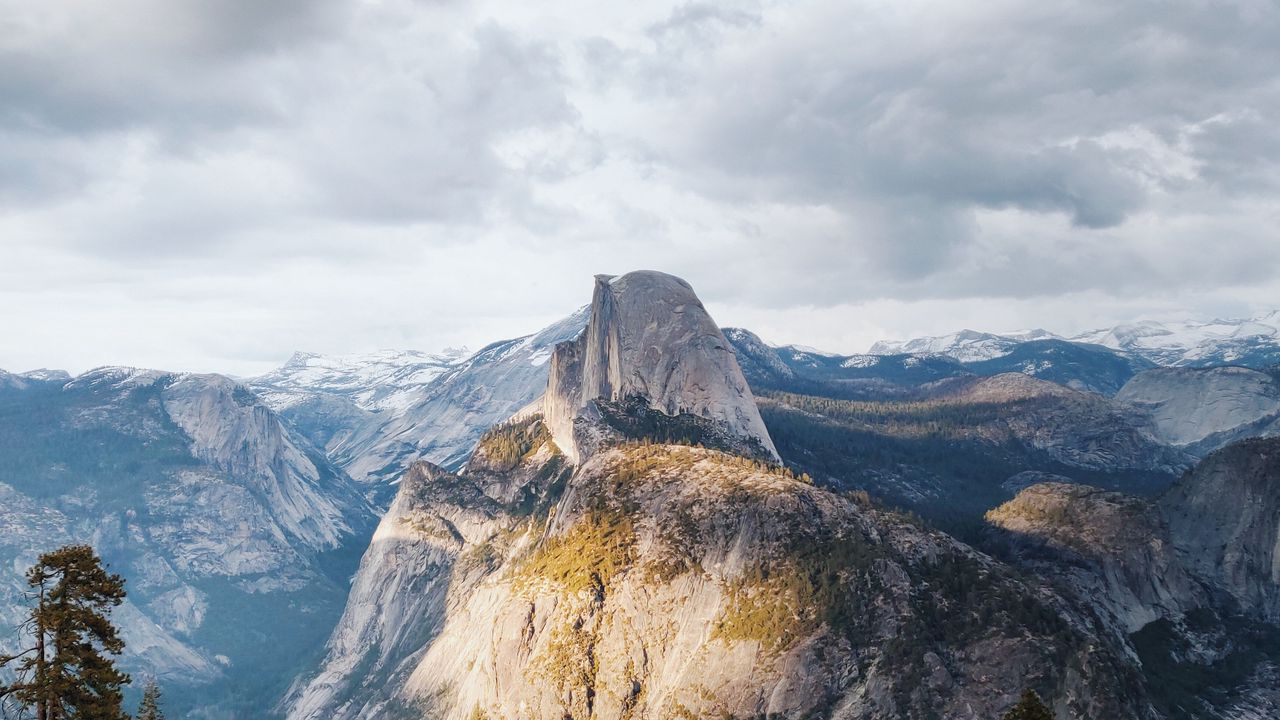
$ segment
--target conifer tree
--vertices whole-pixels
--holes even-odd
[[[123,578],[107,572],[90,545],[73,545],[42,555],[26,575],[33,605],[26,627],[31,634],[31,646],[14,656],[0,657],[0,667],[17,661],[17,679],[12,685],[0,686],[0,697],[33,712],[36,720],[128,720],[122,708],[122,687],[130,677],[116,669],[111,656],[121,654],[124,644],[108,617],[112,608],[119,605],[125,597]]]
[[[137,710],[136,720],[164,720],[164,715],[159,706],[161,691],[157,682],[154,678],[148,678],[144,688],[143,695]]]
[[[1026,689],[1022,695],[1018,703],[1004,715],[1003,720],[1054,720],[1053,713],[1044,703],[1034,690]]]

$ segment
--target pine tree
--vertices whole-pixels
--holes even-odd
[[[1054,720],[1053,714],[1034,690],[1026,689],[1022,695],[1018,703],[1004,715],[1003,720]]]
[[[112,608],[119,605],[125,597],[123,578],[107,572],[91,546],[73,545],[42,555],[26,575],[34,605],[26,625],[32,636],[32,646],[14,656],[0,657],[0,667],[18,659],[16,683],[0,687],[0,698],[12,699],[25,709],[34,710],[36,720],[128,720],[122,708],[122,687],[130,677],[116,669],[110,656],[121,654],[124,644],[108,617]]]
[[[164,715],[159,706],[161,691],[158,684],[154,678],[148,678],[143,693],[136,716],[136,720],[164,720]]]

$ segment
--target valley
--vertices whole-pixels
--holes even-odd
[[[1078,342],[1039,331],[1021,336],[963,333],[844,356],[766,343],[748,330],[718,328],[686,282],[659,272],[597,277],[591,304],[537,333],[466,353],[383,352],[339,359],[300,353],[275,372],[246,380],[107,367],[74,377],[53,372],[0,375],[0,438],[5,568],[19,568],[43,548],[75,540],[92,542],[129,580],[129,602],[118,614],[127,639],[126,668],[163,678],[179,718],[605,718],[678,717],[987,718],[1005,711],[1030,687],[1061,717],[1254,718],[1278,707],[1269,684],[1280,664],[1274,559],[1276,485],[1277,373],[1271,366],[1163,365],[1150,343]],[[9,570],[1,615],[16,625],[19,575]],[[1253,339],[1249,358],[1270,358]]]

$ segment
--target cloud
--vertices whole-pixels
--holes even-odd
[[[784,327],[787,312],[866,330],[888,327],[850,314],[882,311],[916,328],[932,313],[942,327],[964,307],[1013,320],[1046,314],[1036,325],[1072,325],[1114,309],[1214,309],[1280,294],[1280,248],[1271,229],[1280,210],[1280,137],[1268,121],[1280,114],[1280,8],[1268,0],[1221,3],[992,2],[643,2],[604,6],[564,0],[530,6],[497,0],[233,1],[0,2],[0,271],[3,332],[26,361],[66,353],[89,365],[97,344],[121,360],[211,369],[205,358],[254,366],[303,346],[327,350],[410,344],[434,347],[518,334],[579,305],[594,273],[654,267],[684,275],[723,312]],[[852,335],[833,326],[827,336],[847,350]],[[69,349],[77,330],[93,340]]]
[[[905,3],[892,9],[819,2],[770,7],[760,22],[733,26],[708,48],[705,36],[692,39],[702,57],[695,70],[663,44],[639,49],[614,66],[632,69],[626,85],[657,110],[658,123],[637,130],[652,158],[677,170],[676,178],[700,193],[738,204],[776,202],[837,208],[852,217],[881,214],[896,220],[873,222],[881,231],[844,241],[845,246],[885,258],[882,271],[906,279],[941,270],[952,247],[975,241],[967,218],[978,212],[1009,209],[1046,216],[1043,227],[1052,233],[1061,216],[1087,241],[1094,232],[1116,229],[1163,196],[1275,191],[1276,135],[1248,118],[1264,118],[1280,97],[1274,76],[1256,69],[1280,61],[1280,50],[1263,40],[1280,31],[1280,12],[1259,3],[1229,8],[1088,3],[1047,6],[998,3],[982,11],[942,4]],[[646,78],[679,73],[684,82],[655,84]],[[1164,140],[1155,147],[1124,141],[1135,135]],[[1108,242],[1124,241],[1123,234],[1108,233]],[[1225,107],[1238,119],[1220,120]]]

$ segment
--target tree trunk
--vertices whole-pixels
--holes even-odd
[[[48,683],[46,663],[44,616],[45,607],[44,588],[41,586],[36,614],[36,669],[35,684],[39,691],[39,695],[36,703],[36,720],[48,720]]]

